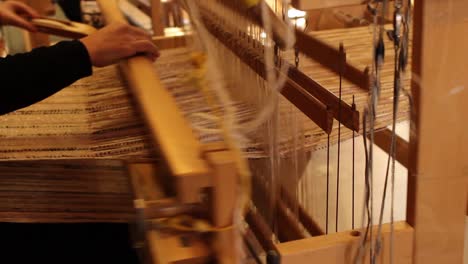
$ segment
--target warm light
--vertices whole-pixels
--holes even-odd
[[[288,17],[292,19],[306,18],[304,17],[308,14],[304,11],[298,10],[294,8],[290,8],[288,11]]]
[[[292,8],[291,7],[288,11],[288,17],[292,20],[291,22],[299,29],[305,29],[307,22],[306,17],[307,13],[304,11],[299,10]]]
[[[293,22],[298,29],[305,29],[307,24],[307,22],[306,18],[301,18],[297,19]]]

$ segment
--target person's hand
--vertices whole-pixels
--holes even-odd
[[[92,64],[97,67],[101,67],[113,64],[123,59],[137,55],[142,54],[154,61],[159,55],[158,48],[153,43],[151,37],[148,33],[141,29],[121,23],[114,23],[80,40],[86,47],[90,56]]]
[[[40,16],[34,9],[25,4],[21,2],[13,1],[0,2],[0,24],[4,25],[8,25],[17,26],[24,29],[28,30],[32,32],[36,32],[37,30],[36,28],[29,20],[33,18],[39,18]]]

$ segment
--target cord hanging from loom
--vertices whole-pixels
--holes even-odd
[[[355,263],[361,263],[365,252],[365,246],[369,237],[369,249],[371,258],[371,262],[374,255],[373,229],[374,197],[373,179],[374,175],[373,164],[374,150],[374,141],[375,123],[377,106],[381,89],[381,84],[380,73],[384,60],[385,52],[385,48],[383,40],[383,33],[386,8],[389,0],[383,0],[380,17],[379,14],[378,1],[374,1],[375,7],[370,2],[368,5],[368,9],[373,15],[373,57],[371,87],[368,105],[364,111],[363,126],[363,135],[365,152],[366,156],[365,159],[366,163],[365,176],[366,195],[365,197],[363,215],[364,217],[365,211],[367,211],[368,219],[366,227],[366,232],[361,236],[359,249],[355,259]],[[369,123],[369,131],[367,131],[367,120]],[[369,144],[367,144],[367,136],[369,136]],[[366,220],[363,216],[363,223]]]

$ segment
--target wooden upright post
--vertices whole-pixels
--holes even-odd
[[[468,31],[468,1],[464,0],[415,0],[413,58],[413,74],[412,91],[414,98],[414,112],[411,125],[411,134],[408,191],[408,209],[407,214],[408,222],[415,228],[414,251],[414,264],[463,263],[466,198],[466,182],[468,171],[468,158],[466,154],[468,147],[468,76],[467,72],[468,42],[466,35]]]
[[[151,3],[151,12],[153,27],[154,35],[157,36],[164,36],[164,29],[165,27],[163,21],[163,10],[161,0],[152,0]]]

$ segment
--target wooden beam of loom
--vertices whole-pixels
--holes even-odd
[[[174,99],[170,94],[163,86],[153,67],[152,61],[142,55],[129,59],[122,64],[123,72],[131,87],[134,97],[143,113],[147,126],[151,132],[151,136],[154,144],[158,146],[166,161],[172,175],[176,176],[176,189],[191,187],[192,192],[178,192],[181,202],[194,202],[198,200],[198,194],[196,186],[205,187],[209,174],[208,166],[201,157],[202,153],[202,147],[199,141],[195,137],[190,126],[180,112]],[[117,6],[116,1],[104,0],[97,0],[100,6],[105,18],[108,23],[116,22],[127,23]]]
[[[414,112],[412,116],[410,132],[407,219],[414,228],[414,251],[413,264],[463,263],[464,252],[466,196],[466,181],[468,177],[468,160],[467,156],[468,142],[468,126],[466,122],[468,114],[468,76],[466,72],[468,39],[466,35],[468,28],[468,1],[464,0],[420,0],[415,2],[414,10],[413,59],[413,73],[412,90],[414,102]]]
[[[338,7],[344,6],[359,5],[363,4],[367,2],[366,0],[313,0],[315,1],[307,0],[292,0],[291,5],[292,3],[293,7],[301,10],[307,10],[320,9]]]
[[[330,111],[334,118],[347,127],[356,131],[359,131],[359,112],[344,102],[339,100],[335,95],[322,86],[305,75],[294,67],[291,67],[288,73],[289,79],[282,91],[283,95],[299,109],[326,132],[330,134],[331,130]],[[249,47],[241,44],[239,40],[231,33],[217,26],[212,19],[215,15],[202,8],[202,16],[206,25],[208,30],[222,43],[241,59],[245,63],[264,79],[265,77],[265,65],[261,57],[256,51]],[[341,105],[341,114],[339,114],[339,105]],[[288,63],[285,60],[280,63]]]
[[[295,208],[294,206],[289,206],[291,205],[283,195],[277,197],[271,196],[271,191],[261,180],[256,177],[252,177],[252,185],[258,193],[258,197],[253,197],[253,200],[263,200],[271,202],[275,205],[276,210],[274,216],[279,227],[278,232],[278,238],[280,242],[285,242],[304,239],[306,233],[302,231],[301,223],[302,225],[301,218],[297,217],[293,212]],[[257,217],[261,218],[260,213]],[[258,223],[262,221],[260,221],[254,221]],[[266,233],[263,230],[262,233]]]
[[[296,47],[308,57],[316,61],[338,74],[342,74],[344,78],[348,80],[352,83],[365,90],[369,90],[369,78],[368,69],[360,70],[354,66],[346,62],[346,54],[335,48],[300,30],[295,30],[296,40]],[[241,4],[232,3],[232,1],[226,0],[220,2],[240,15],[245,17],[255,23],[261,26],[261,20],[257,14],[245,11]],[[282,28],[277,34],[281,34],[284,36],[287,34],[284,29],[284,25],[279,25],[277,16],[273,12],[272,16],[276,17],[273,21],[273,29],[278,27]]]
[[[278,244],[277,247],[281,255],[281,264],[299,264],[318,263],[335,264],[352,263],[359,247],[360,237],[360,232],[364,232],[364,230],[359,232],[355,231],[330,234],[301,240]],[[394,246],[394,263],[403,264],[408,264],[412,263],[413,245],[413,228],[404,222],[398,222],[394,224],[394,238],[396,242]],[[390,253],[390,224],[385,224],[382,228],[382,238],[383,242],[382,251],[377,263],[390,264],[389,259]],[[366,264],[370,263],[369,258],[369,254],[367,253],[362,263]]]
[[[288,208],[292,209],[297,210],[297,212],[299,220],[304,227],[311,236],[317,236],[324,235],[325,233],[319,225],[309,214],[303,206],[295,199],[293,197],[283,186],[281,189],[281,197],[284,201]]]
[[[276,245],[273,240],[274,235],[270,228],[264,219],[261,214],[253,210],[249,210],[245,217],[245,220],[249,227],[255,235],[257,240],[258,240],[265,252],[272,251],[278,252]]]

